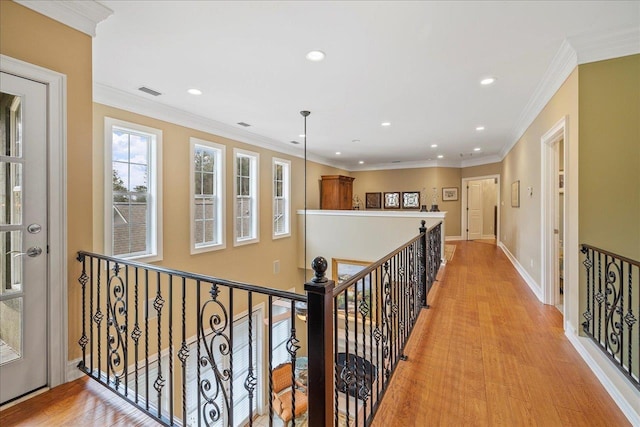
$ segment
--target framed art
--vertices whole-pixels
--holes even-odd
[[[511,206],[514,207],[520,207],[520,181],[518,180],[514,182],[513,181],[511,188]]]
[[[349,314],[355,314],[357,306],[356,301],[368,300],[371,289],[371,281],[372,275],[366,275],[363,279],[358,281],[354,286],[350,286],[346,291],[341,293],[337,299],[337,307],[340,311],[346,309]],[[356,260],[340,259],[332,258],[332,276],[336,286],[341,285],[351,277],[359,272],[372,263],[369,262]]]
[[[400,192],[385,192],[384,195],[384,209],[399,209],[400,207]]]
[[[402,209],[419,209],[420,205],[420,191],[414,191],[410,192],[402,192]]]
[[[442,190],[442,201],[458,201],[459,196],[458,195],[458,187],[443,187]]]
[[[559,191],[560,193],[564,193],[564,186],[565,188],[564,181],[564,171],[560,171],[559,174]]]
[[[368,209],[381,209],[382,207],[382,196],[380,192],[376,192],[372,193],[365,193],[365,208]]]

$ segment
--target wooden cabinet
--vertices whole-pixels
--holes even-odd
[[[334,210],[350,210],[353,208],[352,195],[353,194],[352,185],[354,178],[340,175],[323,175],[321,183],[321,209]]]

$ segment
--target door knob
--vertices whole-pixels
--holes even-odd
[[[14,254],[12,255],[15,259],[15,257],[22,256],[26,255],[30,257],[36,257],[42,254],[42,248],[36,246],[29,248],[27,252],[11,251],[6,253],[9,254]]]

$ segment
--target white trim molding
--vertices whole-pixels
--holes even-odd
[[[445,236],[445,241],[460,241],[464,240],[463,236]]]
[[[569,322],[565,322],[565,334],[578,353],[589,367],[617,405],[633,426],[640,426],[640,392],[633,386],[629,382],[601,351],[589,338],[579,336],[576,331]]]
[[[98,24],[106,19],[114,13],[112,10],[97,1],[91,0],[76,0],[54,1],[30,0],[13,0],[17,3],[84,33],[92,37],[96,37],[96,28]]]
[[[539,301],[543,302],[542,295],[542,291],[539,285],[535,281],[527,272],[524,268],[515,257],[502,242],[499,242],[498,245],[502,250],[523,279],[532,291]]]
[[[85,374],[78,368],[78,364],[82,361],[82,358],[78,358],[67,362],[66,374],[67,382],[70,382],[80,378]]]
[[[640,53],[640,27],[630,27],[611,31],[601,32],[588,34],[569,38],[568,42],[573,46],[577,53],[577,63],[582,64],[616,58]]]
[[[67,90],[66,75],[0,54],[0,70],[21,77],[30,79],[45,84],[47,88],[48,127],[47,131],[48,143],[48,185],[49,235],[48,310],[48,387],[54,387],[66,381],[66,367],[68,347],[67,272],[67,190],[66,162],[67,112],[66,96]]]

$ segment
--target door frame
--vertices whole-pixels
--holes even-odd
[[[462,178],[461,185],[462,200],[461,207],[461,236],[464,241],[468,240],[467,221],[468,223],[468,210],[467,212],[468,205],[467,186],[469,181],[474,181],[488,179],[497,179],[496,195],[497,213],[495,235],[496,233],[496,245],[500,240],[500,227],[501,205],[501,187],[500,174],[491,174],[493,175],[488,175],[472,177]]]
[[[566,193],[568,187],[568,180],[570,176],[568,168],[569,164],[567,157],[568,153],[568,117],[566,116],[559,121],[541,137],[541,222],[542,300],[543,304],[556,305],[555,275],[556,271],[556,247],[554,230],[558,206],[558,182],[557,171],[559,166],[555,146],[562,138],[564,142],[564,183]],[[567,231],[566,222],[567,212],[567,192],[565,195],[565,209],[563,209],[563,235],[561,236],[564,246],[567,247]],[[565,250],[565,269],[564,280],[565,296],[568,283],[566,252]],[[565,317],[567,303],[563,307],[563,317]]]
[[[47,173],[48,211],[48,265],[47,278],[48,282],[47,303],[47,350],[48,357],[47,368],[47,386],[54,387],[65,382],[68,352],[67,329],[68,318],[67,285],[67,223],[66,164],[66,75],[4,55],[0,54],[0,71],[47,85],[47,145],[48,167]]]

